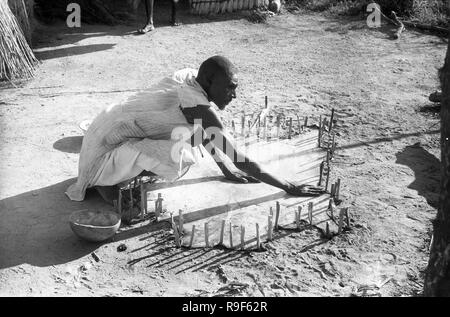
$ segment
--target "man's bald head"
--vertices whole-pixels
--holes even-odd
[[[197,80],[208,95],[209,100],[214,102],[221,110],[234,98],[236,98],[235,90],[237,86],[237,78],[236,76],[237,70],[233,64],[225,57],[217,55],[209,58],[202,63],[198,71]]]

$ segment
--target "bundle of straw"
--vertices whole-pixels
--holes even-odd
[[[30,22],[32,18],[32,9],[34,4],[33,0],[8,0],[9,6],[12,12],[16,18],[28,43],[31,45],[31,40],[32,26]]]
[[[33,76],[35,67],[37,60],[28,44],[18,23],[14,15],[8,6],[8,2],[4,0],[0,0],[0,80],[7,80],[12,81],[17,79],[30,78]]]

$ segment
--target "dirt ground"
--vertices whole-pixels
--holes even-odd
[[[133,34],[138,24],[116,26],[82,25],[82,29],[68,29],[63,24],[39,27],[35,40],[36,55],[42,62],[34,79],[21,88],[3,86],[0,95],[0,211],[0,295],[26,296],[419,296],[423,286],[423,273],[427,263],[431,221],[435,217],[439,186],[439,117],[426,97],[438,88],[437,69],[443,65],[446,43],[438,37],[409,30],[398,41],[390,40],[391,29],[387,27],[376,30],[368,29],[363,20],[337,19],[309,13],[283,13],[268,20],[268,24],[252,24],[241,13],[213,17],[196,17],[184,12],[181,16],[183,26],[174,28],[168,25],[168,8],[161,8],[156,14],[156,31],[142,36]],[[89,193],[85,202],[70,202],[63,193],[77,175],[78,154],[83,136],[77,124],[93,117],[106,105],[117,102],[181,68],[196,67],[205,59],[216,54],[222,54],[230,58],[240,70],[238,97],[223,113],[226,118],[243,110],[250,112],[261,109],[267,94],[271,103],[286,114],[316,117],[336,109],[338,145],[332,174],[342,180],[341,194],[345,205],[350,207],[352,230],[329,241],[321,239],[318,231],[312,229],[299,232],[279,232],[264,252],[247,252],[204,249],[176,249],[167,224],[123,228],[111,241],[101,244],[83,242],[72,233],[67,219],[74,210],[105,207],[95,193]],[[125,243],[127,250],[119,253],[116,246]],[[99,257],[98,263],[92,255],[93,251]]]

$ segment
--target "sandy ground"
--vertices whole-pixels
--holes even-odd
[[[408,296],[420,294],[428,256],[431,222],[436,213],[439,183],[439,116],[429,109],[428,95],[438,87],[436,74],[444,59],[446,43],[436,36],[409,31],[398,41],[389,40],[390,29],[369,30],[363,21],[342,20],[304,13],[284,13],[270,19],[267,24],[252,24],[239,14],[216,17],[193,17],[186,12],[180,16],[185,25],[176,28],[168,26],[169,14],[167,8],[156,13],[156,31],[143,36],[133,35],[136,25],[110,26],[83,25],[81,29],[68,29],[63,25],[41,27],[36,34],[36,54],[42,61],[35,78],[22,88],[3,87],[0,93],[0,212],[0,295],[49,296],[211,296],[215,295],[282,296]],[[197,67],[205,58],[217,54],[228,56],[240,70],[238,97],[225,111],[224,117],[243,111],[256,111],[262,107],[265,95],[283,113],[316,116],[336,109],[338,145],[333,174],[342,179],[341,193],[346,206],[350,206],[352,230],[329,241],[321,239],[318,231],[280,232],[264,253],[215,250],[188,250],[175,248],[167,225],[124,228],[111,242],[100,244],[83,242],[74,236],[68,224],[68,217],[73,210],[105,206],[93,192],[82,203],[70,202],[63,193],[77,175],[78,154],[82,134],[78,127],[80,121],[94,117],[104,106],[118,101],[180,68]],[[127,250],[119,253],[116,246],[125,242]],[[92,256],[92,251],[99,257],[98,263]]]

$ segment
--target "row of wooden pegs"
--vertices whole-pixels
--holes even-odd
[[[256,8],[265,7],[269,6],[269,0],[191,0],[191,12],[195,14],[211,14],[209,13],[217,14],[227,12],[231,12],[241,10],[248,10]]]

